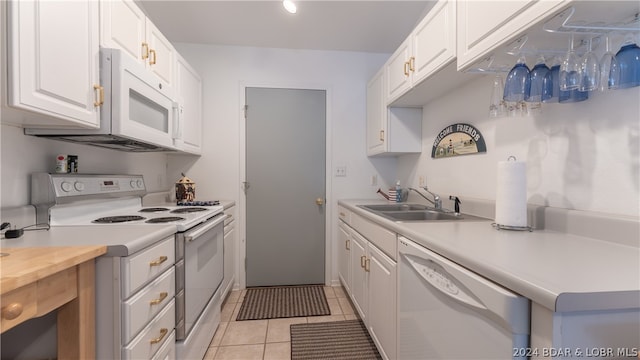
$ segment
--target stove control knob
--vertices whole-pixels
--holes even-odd
[[[138,179],[136,182],[138,187],[140,188],[144,188],[143,187],[144,184],[142,179]]]
[[[134,189],[136,189],[139,185],[136,180],[131,180],[130,182],[130,186]]]
[[[63,181],[61,184],[61,188],[64,192],[68,192],[72,190],[73,188],[72,184],[66,181]]]
[[[84,191],[85,187],[84,183],[78,181],[74,183],[74,186],[75,190],[80,191],[78,192]]]

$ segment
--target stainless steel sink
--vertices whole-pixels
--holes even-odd
[[[419,222],[442,221],[483,221],[488,219],[467,214],[457,214],[444,210],[439,210],[419,204],[382,204],[378,205],[357,205],[360,207],[375,214],[396,222]]]
[[[400,211],[421,210],[425,210],[429,209],[427,206],[419,204],[380,204],[376,205],[358,205],[358,206],[367,210],[376,212],[381,211]]]

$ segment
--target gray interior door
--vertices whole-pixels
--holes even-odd
[[[246,120],[246,221],[246,286],[259,286],[317,284],[324,284],[325,246],[325,152],[326,90],[279,89],[267,88],[246,88],[247,115]]]

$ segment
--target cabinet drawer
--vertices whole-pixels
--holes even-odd
[[[148,326],[143,329],[140,334],[131,341],[127,346],[122,349],[122,359],[151,359],[165,343],[170,340],[171,336],[175,326],[175,303],[173,299],[169,303]]]
[[[123,330],[122,334],[124,343],[128,343],[167,303],[175,296],[175,269],[172,267],[133,296],[123,303]]]
[[[173,266],[175,261],[175,243],[174,236],[172,236],[147,249],[128,257],[122,258],[122,287],[123,299],[126,299],[144,285],[167,269]]]
[[[352,214],[351,219],[351,226],[364,237],[373,244],[394,260],[397,260],[397,242],[396,233],[386,229],[356,214]]]
[[[0,299],[1,307],[1,331],[3,332],[35,316],[37,311],[37,287],[36,283],[32,283],[2,295]]]
[[[340,205],[338,205],[338,215],[341,220],[348,224],[350,224],[351,220],[351,212],[344,207]]]
[[[176,359],[175,333],[174,330],[169,337],[151,360],[172,360]]]

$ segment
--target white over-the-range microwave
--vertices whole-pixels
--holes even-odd
[[[100,110],[100,127],[96,129],[49,129],[25,128],[25,134],[38,136],[120,150],[137,152],[154,151],[176,151],[174,144],[180,136],[179,112],[178,105],[174,100],[173,88],[165,85],[148,69],[117,49],[100,48],[100,82],[104,89],[104,101]]]

